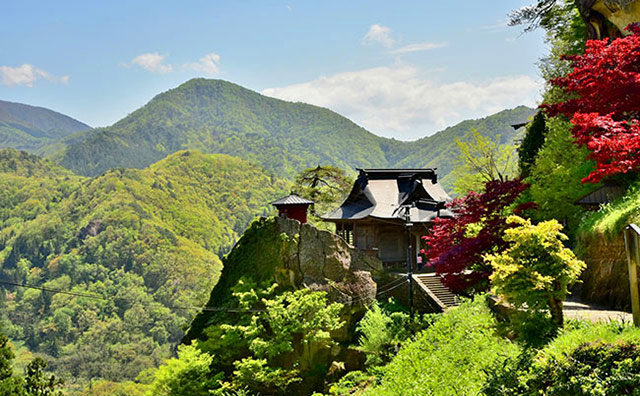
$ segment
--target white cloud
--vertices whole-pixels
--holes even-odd
[[[186,64],[185,67],[186,68],[197,71],[209,76],[214,76],[220,73],[219,69],[220,59],[221,59],[219,55],[215,53],[210,53],[201,58],[198,62]]]
[[[394,45],[394,40],[391,36],[392,31],[391,28],[378,24],[374,24],[370,26],[369,30],[362,39],[362,44],[373,44],[375,43],[380,44],[388,48]]]
[[[323,76],[309,82],[282,87],[265,89],[262,94],[286,100],[305,102],[329,108],[352,119],[357,123],[378,134],[404,139],[413,139],[432,134],[441,129],[466,119],[483,117],[501,110],[524,104],[534,106],[542,83],[526,75],[508,76],[482,81],[463,81],[441,84],[434,80],[423,77],[425,73],[412,66],[403,65],[392,67],[381,67]]]
[[[4,66],[0,66],[0,71],[1,83],[6,86],[15,86],[22,85],[32,87],[37,80],[43,78],[52,83],[58,83],[67,84],[69,80],[69,76],[58,77],[54,76],[49,73],[30,64],[23,64],[17,67]]]
[[[479,29],[485,31],[494,32],[498,32],[506,30],[509,26],[509,20],[508,18],[504,18],[496,21],[495,23],[487,25],[483,25],[479,26]]]
[[[449,44],[445,43],[428,42],[419,43],[411,44],[398,48],[394,50],[390,51],[390,53],[395,54],[401,54],[415,52],[425,51],[442,48],[447,46]]]
[[[131,65],[137,65],[148,71],[162,74],[167,73],[172,71],[173,69],[172,65],[163,63],[167,55],[161,55],[157,52],[152,53],[145,53],[137,56],[131,60]]]

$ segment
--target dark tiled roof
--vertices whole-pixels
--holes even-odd
[[[605,183],[605,185],[598,189],[586,195],[575,202],[576,204],[583,205],[597,205],[609,203],[617,198],[621,197],[625,193],[625,189],[618,185]]]
[[[328,221],[357,220],[369,217],[372,218],[392,220],[405,220],[406,205],[412,206],[410,210],[410,221],[420,223],[433,221],[437,217],[452,217],[452,213],[446,209],[444,205],[450,198],[439,183],[434,169],[359,169],[360,173],[349,196],[340,207],[322,217]]]
[[[295,194],[291,194],[291,195],[282,198],[275,201],[271,202],[271,205],[277,206],[284,205],[309,205],[314,204],[314,202],[310,200],[305,199]]]

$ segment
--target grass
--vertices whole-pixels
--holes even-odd
[[[613,236],[619,233],[627,224],[640,221],[640,181],[631,186],[627,193],[623,197],[619,198],[608,204],[604,205],[596,212],[594,212],[584,219],[579,227],[578,234],[582,236],[597,234],[608,236]]]

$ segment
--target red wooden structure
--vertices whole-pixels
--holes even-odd
[[[307,223],[307,215],[308,207],[315,203],[312,201],[304,199],[295,194],[292,194],[288,196],[272,202],[271,203],[279,212],[279,216],[281,216],[297,220],[303,223]]]

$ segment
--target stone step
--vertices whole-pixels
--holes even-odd
[[[434,274],[427,275],[421,274],[419,275],[414,275],[414,279],[418,285],[420,290],[425,293],[443,309],[459,305],[458,297],[446,287],[442,283],[439,277]]]

